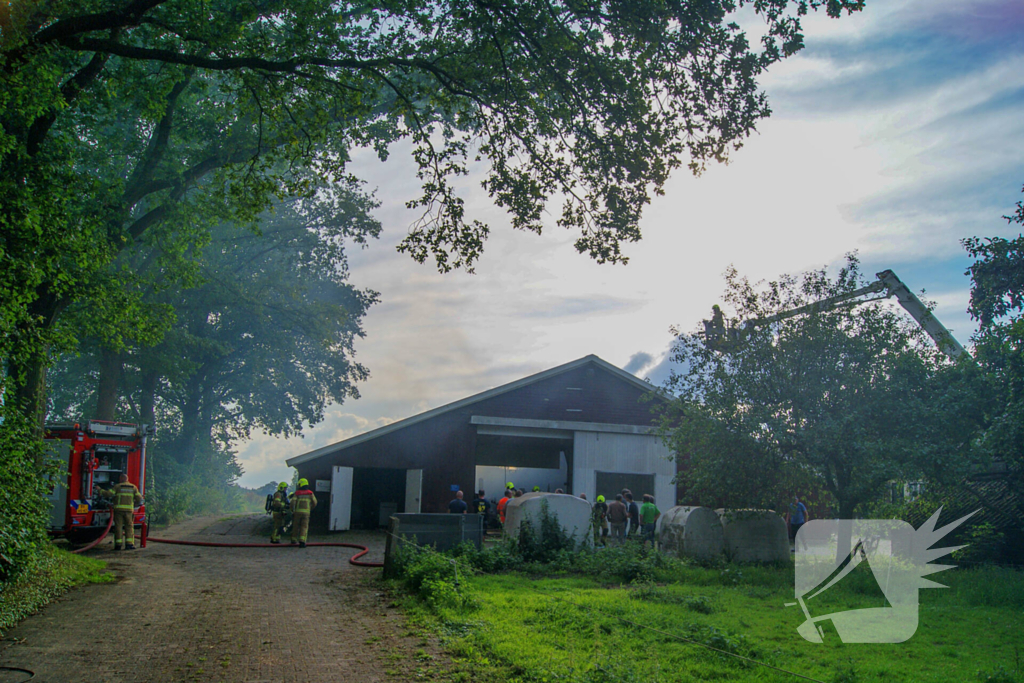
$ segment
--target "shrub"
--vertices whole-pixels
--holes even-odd
[[[455,558],[429,549],[420,549],[408,544],[401,544],[405,548],[394,555],[395,571],[405,588],[428,604],[433,610],[475,607],[475,602],[457,581],[457,572],[464,574],[472,571],[466,563],[459,565]]]
[[[60,467],[44,458],[44,443],[37,437],[33,428],[14,408],[15,402],[10,400],[5,406],[0,399],[0,587],[35,567],[42,550],[49,546],[46,530],[49,523],[51,486],[49,480],[58,473]]]
[[[544,563],[552,562],[560,552],[565,551],[571,553],[576,550],[578,543],[562,527],[558,521],[557,515],[551,513],[547,500],[542,500],[541,507],[539,525],[535,525],[531,520],[524,520],[519,528],[518,543],[517,547],[519,555],[525,562]]]

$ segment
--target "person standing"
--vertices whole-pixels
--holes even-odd
[[[477,494],[473,502],[473,511],[485,518],[485,524],[489,515],[490,509],[490,502],[486,500],[486,495],[484,490],[480,490]]]
[[[615,544],[620,544],[624,541],[626,525],[628,518],[628,512],[626,506],[623,502],[623,498],[622,494],[617,494],[614,501],[608,504],[607,516],[610,527],[611,540]]]
[[[466,514],[468,510],[468,505],[463,499],[465,494],[460,490],[456,492],[456,496],[448,505],[449,513],[458,514]]]
[[[631,492],[627,490],[624,494],[625,502],[628,514],[628,521],[626,531],[626,537],[635,536],[641,533],[640,520],[640,508],[634,500]]]
[[[300,548],[305,548],[308,531],[310,514],[317,504],[316,496],[309,488],[308,482],[304,477],[298,480],[298,487],[291,499],[291,509],[293,517],[291,540],[292,545],[298,544]]]
[[[643,543],[645,544],[649,539],[654,548],[656,522],[660,515],[660,511],[655,504],[653,495],[648,494],[644,494],[643,499],[643,505],[640,506],[639,513],[643,526]]]
[[[808,519],[808,512],[806,507],[800,500],[798,496],[794,496],[794,501],[790,506],[790,515],[789,520],[790,532],[790,536],[793,543],[793,552],[796,552],[797,534],[800,528],[805,524]],[[807,545],[805,540],[801,539],[804,550],[807,550]]]
[[[127,550],[134,550],[134,509],[142,504],[143,498],[137,487],[129,482],[127,474],[120,474],[119,483],[110,490],[99,490],[104,495],[113,497],[113,504],[112,509],[114,533],[114,550],[119,552],[122,548],[122,539],[124,542],[123,547]]]
[[[608,506],[603,495],[598,495],[593,506],[593,517],[595,540],[600,542],[602,546],[607,545],[607,538],[609,534],[609,524],[607,516],[608,510]]]
[[[499,520],[502,526],[505,524],[506,510],[507,505],[512,495],[512,491],[510,489],[506,489],[503,498],[498,501],[497,506],[497,512],[499,516]]]
[[[281,531],[285,524],[285,509],[288,504],[287,482],[279,482],[277,491],[273,495],[271,504],[273,527],[270,542],[276,544],[280,543],[280,539]]]

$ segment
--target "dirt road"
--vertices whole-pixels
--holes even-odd
[[[114,553],[108,539],[93,556],[109,561],[109,568],[117,574],[118,582],[79,588],[11,630],[0,644],[0,664],[36,671],[35,682],[148,683],[191,681],[234,683],[287,683],[447,680],[447,663],[433,639],[412,632],[397,609],[392,609],[374,582],[381,570],[354,567],[347,562],[355,550],[344,548],[221,549],[151,544],[147,549]],[[252,534],[266,524],[265,515],[226,520],[200,519],[177,525],[159,534],[170,538],[241,543],[266,541]],[[372,552],[363,559],[381,561],[384,535],[354,532],[317,540],[341,540],[370,546]],[[0,679],[0,683],[23,680],[23,676]]]

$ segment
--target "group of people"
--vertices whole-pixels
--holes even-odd
[[[596,541],[607,546],[609,537],[612,543],[620,543],[629,538],[637,538],[643,542],[654,541],[655,524],[661,513],[657,507],[653,495],[643,494],[642,504],[636,504],[632,492],[625,487],[610,504],[606,502],[605,496],[599,494],[593,506],[593,527]],[[449,512],[456,514],[478,514],[490,520],[492,503],[488,501],[484,489],[477,492],[471,504],[465,503],[463,491],[459,490],[449,505]],[[526,491],[516,488],[510,481],[506,486],[503,497],[494,505],[498,522],[502,527],[505,523],[507,506],[510,500],[523,496]],[[555,494],[565,493],[562,489],[556,489]],[[532,492],[540,492],[540,488],[535,486]],[[586,495],[582,492],[579,497],[586,500]]]
[[[610,503],[606,502],[605,496],[599,494],[593,507],[593,524],[595,532],[595,541],[607,546],[609,537],[612,543],[621,543],[629,538],[635,538],[646,544],[647,540],[654,544],[655,525],[661,514],[655,503],[654,497],[649,494],[643,494],[642,499],[643,503],[639,505],[635,502],[632,492],[626,487]]]
[[[280,543],[281,531],[286,524],[286,510],[291,512],[292,517],[291,538],[291,544],[305,549],[308,532],[310,514],[317,504],[317,500],[306,479],[302,478],[297,481],[297,490],[290,496],[287,491],[288,484],[284,482],[278,483],[278,489],[273,495],[271,506],[273,522],[273,529],[270,542],[274,544]]]

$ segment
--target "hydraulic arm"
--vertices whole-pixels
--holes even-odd
[[[940,350],[955,360],[965,353],[964,348],[909,288],[889,269],[876,274],[877,280],[866,286],[850,292],[821,300],[767,317],[745,321],[742,327],[727,328],[720,310],[716,306],[711,320],[704,320],[705,336],[710,343],[726,348],[742,342],[756,328],[800,315],[825,311],[845,306],[854,306],[886,298],[894,297],[934,341]]]

